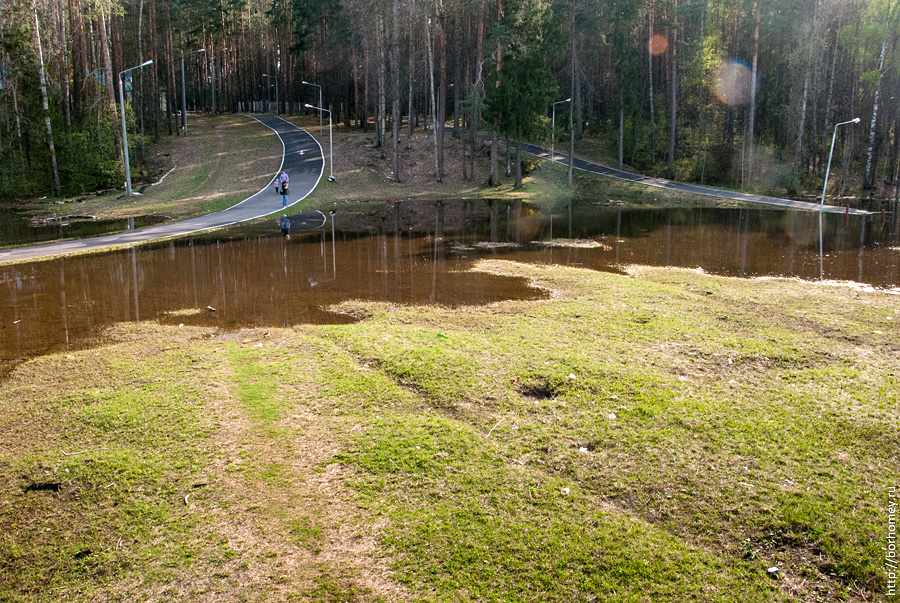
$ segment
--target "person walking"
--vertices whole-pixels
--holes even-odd
[[[287,207],[287,199],[289,184],[289,177],[287,173],[283,170],[279,176],[277,188],[279,188],[282,195],[283,204],[282,207]]]

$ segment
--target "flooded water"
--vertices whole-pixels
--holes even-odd
[[[591,213],[540,215],[522,204],[493,203],[491,212],[482,202],[445,202],[436,204],[396,204],[377,207],[365,214],[339,213],[322,227],[282,238],[273,222],[242,226],[207,235],[117,251],[0,267],[0,376],[22,359],[48,352],[83,348],[98,340],[105,328],[122,321],[155,320],[168,324],[204,325],[228,329],[244,326],[282,326],[348,322],[354,319],[327,309],[350,298],[405,304],[478,305],[500,300],[540,298],[546,295],[523,280],[468,271],[475,260],[485,257],[617,271],[627,264],[698,267],[712,273],[739,276],[784,276],[852,280],[883,288],[900,286],[900,233],[897,223],[881,217],[852,218],[825,216],[822,256],[819,252],[819,214],[763,209],[700,209],[638,210],[604,208]],[[299,217],[292,220],[295,228],[304,222]]]
[[[16,245],[32,245],[59,240],[99,236],[161,223],[170,219],[164,216],[142,216],[131,218],[96,220],[91,216],[76,214],[67,214],[36,220],[32,220],[9,208],[0,208],[0,247]]]

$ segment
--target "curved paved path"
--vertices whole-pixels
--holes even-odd
[[[790,208],[819,211],[820,207],[819,203],[815,203],[757,195],[684,183],[636,174],[612,168],[601,164],[580,159],[576,157],[573,162],[573,167],[580,170],[624,180],[640,184],[693,194],[781,206]],[[550,152],[539,146],[527,143],[522,143],[522,150],[545,159],[551,159]],[[834,213],[846,213],[846,207],[829,205],[824,205],[823,211]],[[568,155],[554,152],[552,160],[568,165]],[[874,212],[852,208],[848,212],[853,215],[870,215]]]
[[[274,178],[263,189],[245,200],[223,211],[184,220],[96,237],[49,243],[40,245],[0,250],[0,262],[18,261],[113,246],[130,244],[190,234],[195,232],[219,228],[236,223],[251,220],[279,210],[282,205],[282,196],[276,193],[272,184]],[[249,115],[271,129],[277,134],[284,147],[282,166],[278,171],[285,170],[290,178],[289,207],[306,197],[315,189],[323,174],[325,164],[323,151],[317,140],[304,130],[275,115]]]

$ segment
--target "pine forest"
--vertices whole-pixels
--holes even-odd
[[[822,186],[830,152],[834,149],[831,186],[843,193],[883,200],[896,200],[900,165],[900,46],[900,6],[890,0],[4,0],[0,14],[0,199],[18,199],[38,195],[66,195],[122,185],[121,118],[126,119],[131,165],[140,165],[151,142],[185,133],[184,111],[209,113],[269,111],[287,115],[315,112],[307,104],[329,109],[339,127],[370,129],[380,145],[391,146],[415,127],[435,125],[436,177],[444,173],[440,150],[445,144],[494,146],[490,161],[496,162],[498,139],[549,143],[553,125],[559,151],[568,153],[569,131],[577,142],[594,141],[608,164],[654,176],[785,196],[816,195]],[[499,172],[493,165],[486,185],[496,184]]]

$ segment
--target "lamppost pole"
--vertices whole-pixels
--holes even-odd
[[[126,196],[131,196],[132,192],[128,146],[124,94],[124,89],[122,79],[122,74],[152,64],[154,60],[149,60],[137,66],[119,72],[118,80],[119,86],[120,103],[123,139],[123,151],[126,179]]]
[[[836,134],[839,126],[850,124],[855,124],[860,122],[860,118],[856,117],[854,119],[838,123],[834,127],[833,135],[829,157],[827,164],[825,179],[823,186],[822,197],[820,202],[819,215],[820,261],[820,280],[824,279],[823,252],[823,233],[822,216],[827,188],[827,184],[830,172],[830,167],[833,155],[834,148],[836,140]]]
[[[186,97],[185,74],[185,64],[184,59],[186,55],[197,53],[205,52],[205,48],[201,48],[201,49],[184,53],[183,51],[181,58],[182,89],[182,109],[183,131],[183,136],[186,136],[187,127],[186,116]]]
[[[304,80],[304,81],[300,82],[305,85],[314,86],[318,88],[319,100],[318,104],[320,108],[322,104],[322,90],[321,86]],[[322,133],[322,114],[320,109],[320,136]],[[310,104],[306,106],[311,106]]]
[[[304,106],[311,108],[321,111],[326,111],[329,115],[329,152],[330,172],[329,181],[334,183],[335,179],[333,173],[333,149],[332,126],[332,115],[330,110],[319,107],[316,107],[308,103]]]
[[[215,56],[217,51],[213,50],[211,57],[211,77],[212,99],[212,112],[214,116],[216,113],[216,95],[215,72]],[[226,51],[229,49],[225,46],[224,48],[218,49],[218,51]]]
[[[551,163],[555,160],[554,150],[555,134],[555,108],[557,104],[565,103],[571,101],[571,98],[567,98],[567,99],[553,103],[552,114],[551,142]]]

